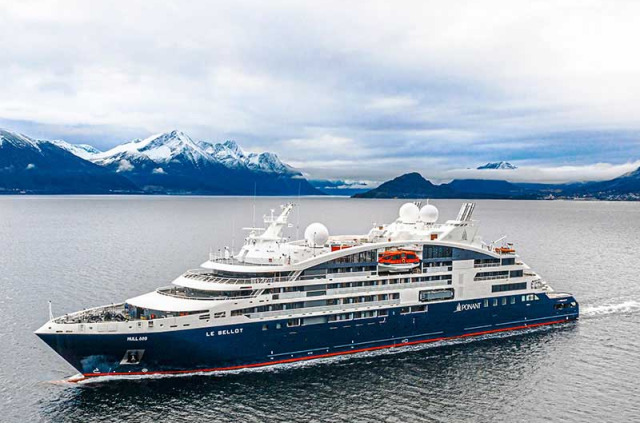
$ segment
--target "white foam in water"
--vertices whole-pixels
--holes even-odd
[[[638,312],[640,311],[640,301],[630,300],[621,303],[611,304],[606,304],[595,306],[586,306],[580,309],[580,314],[583,316],[596,316],[614,314],[618,314]]]

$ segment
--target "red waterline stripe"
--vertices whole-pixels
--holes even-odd
[[[171,375],[195,373],[204,373],[218,371],[226,371],[269,366],[271,365],[282,364],[307,360],[353,354],[361,352],[378,350],[411,345],[435,342],[482,335],[523,329],[562,323],[571,321],[569,320],[556,320],[556,321],[489,330],[448,337],[443,337],[399,343],[356,349],[352,350],[314,355],[303,357],[285,359],[274,361],[225,367],[195,370],[177,370],[146,372],[125,372],[103,373],[89,373],[83,374],[84,378],[73,381],[78,382],[91,378],[106,376],[125,376],[148,375]]]

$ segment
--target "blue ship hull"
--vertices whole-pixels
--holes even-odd
[[[576,320],[580,309],[572,296],[561,300],[550,298],[543,294],[537,294],[540,299],[536,301],[523,301],[522,295],[517,295],[515,304],[510,304],[511,296],[507,296],[507,305],[502,305],[501,297],[486,298],[490,304],[486,307],[483,299],[428,304],[428,311],[402,314],[400,307],[390,310],[388,316],[291,327],[287,327],[287,320],[251,323],[163,332],[152,332],[121,334],[38,334],[40,338],[86,377],[114,375],[167,374],[219,371],[270,365],[443,340],[556,324]],[[128,351],[137,351],[141,360],[137,364],[122,363]],[[559,302],[565,304],[576,303],[573,307],[556,307]],[[495,298],[499,300],[497,306],[492,305]],[[262,328],[266,322],[269,329]],[[275,329],[278,322],[282,328]]]

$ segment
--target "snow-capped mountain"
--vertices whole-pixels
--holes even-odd
[[[95,163],[127,177],[144,190],[152,192],[220,194],[230,195],[250,194],[255,191],[263,195],[295,194],[299,191],[304,194],[318,194],[319,192],[306,181],[300,172],[283,163],[274,153],[245,153],[236,142],[212,143],[204,141],[197,142],[182,132],[174,130],[169,132],[152,136],[143,140],[135,140],[115,147],[103,153],[93,155],[89,159]]]
[[[90,193],[94,194],[120,192],[137,192],[137,187],[129,180],[81,158],[71,153],[65,148],[61,148],[57,143],[44,140],[36,140],[24,135],[0,129],[0,192],[59,193]]]
[[[514,165],[508,162],[504,161],[499,161],[501,162],[491,162],[484,165],[478,167],[477,169],[482,170],[488,169],[507,170],[513,170],[518,168]]]
[[[204,141],[198,143],[213,159],[229,168],[236,169],[246,168],[250,170],[284,175],[301,176],[300,172],[288,165],[282,162],[276,154],[268,152],[258,153],[247,153],[234,141],[228,140],[223,143],[217,143],[215,144]]]
[[[72,144],[62,140],[52,140],[47,142],[49,142],[81,158],[86,160],[90,160],[94,156],[101,153],[101,151],[90,145],[86,144]]]
[[[109,166],[115,163],[149,161],[159,164],[165,164],[176,160],[190,162],[195,165],[210,161],[210,157],[208,153],[183,132],[174,130],[170,132],[154,135],[142,140],[138,139],[119,145],[105,152],[94,155],[89,159],[97,164],[104,166]]]

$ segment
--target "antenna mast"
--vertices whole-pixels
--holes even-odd
[[[301,203],[300,199],[301,193],[301,182],[299,182],[298,191],[298,207],[297,214],[296,233],[296,240],[300,239],[299,238],[300,218],[300,213]]]
[[[254,181],[254,186],[253,205],[253,206],[252,226],[255,227],[256,227],[255,216],[256,210],[256,206],[255,201],[256,203],[257,187],[257,182]]]

